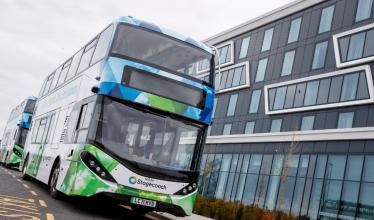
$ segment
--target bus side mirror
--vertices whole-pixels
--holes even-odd
[[[98,93],[99,89],[99,87],[97,86],[93,86],[91,89],[92,92],[96,94]]]

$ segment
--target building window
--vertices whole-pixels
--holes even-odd
[[[231,130],[232,124],[230,123],[228,124],[224,124],[223,130],[222,134],[225,135],[230,135],[231,134]]]
[[[217,106],[218,99],[216,96],[214,99],[214,104],[212,114],[212,119],[215,115],[215,113]]]
[[[355,22],[358,22],[367,19],[371,17],[372,10],[373,0],[358,0],[357,9],[356,13]]]
[[[319,81],[312,81],[307,83],[306,92],[305,94],[304,105],[305,106],[315,105],[316,103],[318,91],[319,85]]]
[[[295,54],[295,50],[293,50],[285,53],[283,63],[281,74],[281,76],[283,76],[290,75],[292,72],[294,61]]]
[[[290,31],[289,32],[288,39],[287,43],[291,43],[297,41],[299,37],[300,30],[302,19],[301,17],[299,18],[297,18],[291,21]]]
[[[324,42],[317,43],[315,47],[313,60],[312,67],[313,71],[315,69],[323,68],[325,64],[325,60],[328,46],[328,41],[324,41]]]
[[[231,95],[230,98],[227,112],[226,116],[233,116],[235,113],[236,106],[238,95],[239,94],[233,94],[235,95]]]
[[[254,90],[252,93],[251,98],[249,110],[249,113],[257,113],[260,101],[261,95],[261,90]]]
[[[334,44],[334,48],[336,52],[335,56],[337,67],[344,67],[357,64],[364,63],[374,60],[374,24],[370,24],[368,25],[344,32],[333,36]]]
[[[231,42],[226,42],[222,44],[216,46],[219,56],[219,60],[217,55],[216,57],[215,55],[215,64],[217,68],[220,65],[222,67],[230,65],[234,63],[233,57],[234,53],[234,50],[233,45],[234,45],[233,41],[229,41]],[[197,73],[203,73],[209,70],[209,66],[210,64],[208,60],[206,60],[199,62],[197,65]]]
[[[264,34],[264,37],[261,51],[263,52],[269,50],[271,46],[273,34],[274,28],[273,28],[266,30]]]
[[[374,102],[374,96],[373,91],[369,91],[369,83],[372,82],[372,76],[369,66],[361,66],[329,73],[321,74],[274,84],[265,86],[265,108],[266,114],[286,113],[299,111],[321,109],[355,105],[360,104],[369,104]]]
[[[253,121],[249,121],[251,122],[247,122],[245,128],[245,134],[250,134],[254,133],[255,122]]]
[[[352,128],[354,115],[354,112],[347,112],[345,113],[340,113],[339,116],[337,128]]]
[[[85,48],[82,56],[80,62],[78,69],[78,73],[79,73],[84,70],[90,66],[91,59],[93,55],[98,39],[96,37],[95,39],[91,41],[91,42],[87,44]]]
[[[245,38],[242,41],[242,42],[239,55],[239,59],[244,58],[247,56],[250,40],[251,39],[249,36]]]
[[[282,119],[274,119],[271,121],[271,125],[270,132],[279,132],[281,131]]]
[[[358,86],[359,73],[355,73],[353,74],[345,75],[344,77],[341,94],[340,101],[350,101],[356,99],[357,86]]]
[[[365,40],[366,32],[361,32],[363,33],[356,34],[351,36],[350,38],[347,56],[346,57],[346,61],[349,61],[358,59],[362,57],[363,53]]]
[[[287,87],[279,87],[281,88],[277,88],[276,91],[274,102],[273,109],[276,110],[283,109],[286,96]]]
[[[315,116],[306,116],[302,117],[300,129],[301,131],[312,130],[313,130],[314,124]]]
[[[264,80],[265,75],[267,67],[268,59],[269,58],[264,58],[266,59],[263,59],[259,61],[257,70],[255,82],[259,82]]]
[[[238,89],[246,88],[250,86],[249,71],[249,62],[244,62],[232,66],[221,69],[221,74],[216,73],[215,80],[215,86],[217,93],[221,93]]]
[[[323,33],[331,30],[332,20],[333,20],[334,10],[335,6],[333,5],[323,9],[321,15],[321,16],[318,33]]]

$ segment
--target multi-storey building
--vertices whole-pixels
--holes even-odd
[[[374,58],[374,31],[373,0],[298,0],[283,7],[211,37],[204,42],[216,46],[220,52],[220,61],[221,73],[216,76],[217,97],[215,101],[214,123],[211,127],[201,168],[203,174],[200,183],[201,191],[208,196],[255,205],[270,210],[281,210],[304,219],[374,219],[374,93],[373,84]],[[200,72],[204,77],[204,67],[200,64]]]

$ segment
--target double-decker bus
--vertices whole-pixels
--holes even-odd
[[[18,167],[20,164],[24,149],[23,149],[30,126],[31,121],[35,106],[36,101],[36,97],[30,96],[25,100],[14,108],[12,110],[6,125],[3,135],[2,142],[0,148],[0,163],[4,164],[7,167]]]
[[[213,82],[214,56],[211,49],[203,44],[156,25],[130,17],[122,17],[111,24],[46,78],[40,93],[32,124],[32,134],[27,138],[22,170],[24,178],[32,177],[49,185],[51,197],[57,197],[61,194],[89,197],[100,194],[112,197],[132,206],[133,210],[144,212],[151,210],[165,211],[177,215],[190,215],[197,195],[198,167],[208,127],[211,123],[214,94]],[[197,65],[208,64],[209,74],[202,77],[197,72]]]

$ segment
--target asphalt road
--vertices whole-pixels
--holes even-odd
[[[64,198],[61,200],[55,200],[49,196],[47,187],[43,184],[36,181],[28,181],[22,180],[20,172],[0,167],[0,220],[14,219],[31,220],[78,220],[93,219],[97,220],[106,219],[129,219],[150,220],[154,220],[158,219],[167,220],[167,218],[151,213],[144,216],[138,216],[133,213],[130,208],[108,199],[104,198],[89,199],[85,198]]]

